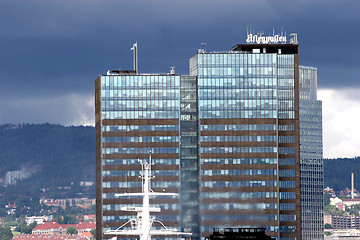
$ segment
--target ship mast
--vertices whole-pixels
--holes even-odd
[[[124,224],[118,228],[114,230],[109,230],[104,233],[106,235],[111,235],[114,239],[114,240],[121,236],[139,236],[141,240],[151,240],[151,235],[164,236],[172,236],[186,235],[190,236],[192,233],[180,232],[175,229],[170,229],[166,228],[162,222],[158,221],[153,218],[150,218],[150,212],[159,212],[162,210],[159,208],[150,207],[149,200],[150,196],[176,196],[179,194],[173,193],[154,192],[151,188],[151,169],[152,164],[151,159],[151,150],[150,152],[149,161],[143,160],[142,161],[138,160],[142,167],[142,175],[140,176],[142,180],[142,193],[129,193],[115,194],[115,197],[120,197],[143,196],[143,207],[124,207],[120,209],[123,211],[128,211],[137,212],[137,219],[131,219]],[[152,226],[154,222],[160,223],[164,229],[158,230],[152,230]],[[131,229],[129,230],[123,230],[121,229],[130,223]]]

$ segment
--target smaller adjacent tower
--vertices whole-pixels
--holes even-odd
[[[322,102],[317,99],[317,68],[311,67],[299,66],[299,82],[300,86],[299,91],[300,99],[299,103],[300,119],[300,154],[301,182],[302,236],[302,240],[320,240],[324,239],[323,232],[324,232],[323,213],[323,166],[322,123]]]

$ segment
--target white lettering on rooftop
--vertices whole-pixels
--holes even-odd
[[[246,43],[250,43],[265,44],[271,44],[271,43],[275,44],[280,43],[287,43],[287,41],[286,36],[280,35],[266,36],[251,34],[252,33],[248,34],[247,35]]]

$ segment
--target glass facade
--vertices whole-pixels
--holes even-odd
[[[97,170],[97,200],[101,205],[101,209],[97,209],[97,214],[101,213],[101,219],[96,219],[102,223],[100,229],[104,232],[109,229],[116,229],[130,219],[136,217],[133,212],[122,212],[121,208],[127,206],[142,206],[142,198],[129,199],[125,197],[115,198],[115,193],[134,192],[141,192],[141,181],[139,177],[141,170],[138,159],[148,159],[151,150],[153,163],[152,174],[157,177],[152,180],[152,190],[157,191],[165,190],[173,192],[179,192],[181,187],[180,178],[180,160],[179,156],[180,130],[179,122],[180,112],[180,75],[161,75],[139,74],[125,75],[112,75],[100,76],[97,80],[98,89],[97,94],[97,105],[102,105],[96,115],[101,119],[96,127],[101,128],[101,135],[97,137],[97,143],[102,147],[98,150],[98,162],[101,158],[101,172]],[[154,213],[154,217],[172,228],[177,227],[180,231],[180,202],[179,197],[162,197],[164,204],[160,204],[157,199],[150,199],[151,206],[157,207],[161,205],[162,213]]]
[[[299,66],[300,78],[300,135],[301,181],[301,194],[302,216],[302,239],[307,240],[324,240],[323,203],[323,168],[322,135],[322,102],[317,100],[317,69],[312,67]]]
[[[301,238],[296,228],[300,229],[299,172],[299,145],[298,126],[296,122],[298,98],[295,94],[297,90],[296,68],[296,54],[283,54],[253,51],[240,51],[207,53],[202,51],[190,59],[190,75],[197,76],[198,80],[198,103],[200,131],[200,172],[201,186],[200,199],[201,232],[204,236],[209,235],[214,227],[265,227],[269,235],[279,239],[286,237]],[[293,204],[285,207],[279,208],[279,204]]]
[[[230,227],[265,227],[268,235],[278,239],[301,239],[300,180],[298,57],[298,45],[274,45],[267,49],[259,49],[258,45],[240,45],[232,51],[207,53],[203,50],[190,59],[190,76],[151,74],[140,74],[125,72],[114,75],[100,76],[96,81],[96,95],[97,199],[97,227],[100,233],[97,237],[102,240],[102,233],[108,229],[115,229],[134,216],[127,212],[120,212],[122,206],[140,206],[141,199],[114,198],[115,193],[141,191],[141,184],[138,176],[141,168],[136,159],[148,159],[150,149],[154,163],[153,171],[156,178],[151,182],[154,189],[181,193],[178,197],[151,200],[151,205],[160,207],[164,210],[153,217],[164,222],[167,226],[192,233],[192,239],[199,239],[210,235],[213,228]]]

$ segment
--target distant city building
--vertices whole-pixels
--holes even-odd
[[[117,228],[133,217],[132,213],[122,212],[121,208],[130,204],[137,207],[142,199],[115,198],[114,194],[121,192],[140,192],[141,184],[138,178],[140,168],[137,159],[149,159],[149,150],[152,151],[154,178],[152,185],[155,191],[165,189],[170,192],[180,192],[180,198],[151,200],[152,206],[165,208],[161,215],[154,213],[155,217],[170,227],[181,227],[181,230],[193,233],[192,238],[197,239],[210,235],[214,227],[265,227],[267,235],[281,239],[301,239],[300,168],[299,89],[299,59],[297,42],[293,40],[293,44],[240,44],[225,52],[207,52],[202,48],[190,60],[190,76],[176,75],[173,70],[170,74],[140,74],[134,71],[110,71],[105,75],[99,76],[95,83],[96,152],[97,226],[97,239],[102,240],[105,230]],[[249,41],[255,40],[255,35],[250,35]]]
[[[339,210],[344,211],[345,209],[344,210],[343,200],[337,197],[333,198],[330,198],[330,205],[332,205],[338,208]]]
[[[96,215],[83,215],[83,221],[86,222],[92,222],[90,221],[95,222],[96,220]]]
[[[300,118],[300,134],[301,184],[302,240],[320,240],[324,239],[324,229],[323,220],[324,216],[323,203],[323,156],[322,133],[322,102],[317,99],[317,68],[311,67],[299,66],[299,73]]]
[[[78,235],[60,234],[55,234],[57,235],[51,234],[20,234],[15,237],[11,239],[14,240],[90,240],[91,238],[87,235]]]
[[[80,184],[80,186],[87,187],[93,186],[94,184],[94,182],[92,181],[81,181]]]
[[[29,216],[31,217],[26,217],[25,220],[26,224],[28,224],[28,225],[34,222],[35,222],[39,225],[45,223],[43,222],[48,222],[52,221],[53,217],[51,216]]]
[[[30,177],[31,175],[32,174],[26,171],[20,170],[16,170],[18,171],[8,171],[5,176],[4,186],[13,185],[15,185],[17,181],[22,180],[23,180]]]
[[[96,223],[94,222],[82,222],[75,224],[60,224],[56,222],[46,222],[40,225],[39,225],[32,230],[32,234],[52,234],[56,235],[61,234],[66,234],[67,228],[70,226],[74,227],[78,232],[79,236],[85,232],[90,232],[91,230],[96,228]]]
[[[67,229],[67,227],[63,226],[63,225],[56,222],[46,222],[42,224],[37,226],[32,230],[32,234],[65,234]]]
[[[350,208],[351,206],[360,204],[360,199],[344,199],[342,200],[344,207]]]
[[[325,188],[324,189],[324,193],[328,193],[329,194],[333,197],[337,196],[336,195],[334,190],[332,189],[334,188],[327,187]]]
[[[326,223],[329,223],[333,228],[334,229],[360,229],[360,216],[348,215],[340,216],[330,215],[326,215]],[[330,222],[329,220],[330,218]]]
[[[67,206],[78,206],[87,208],[96,204],[96,200],[93,198],[76,198],[56,199],[46,199],[44,198],[39,200],[40,204],[43,204],[48,206],[52,206],[65,208]]]

